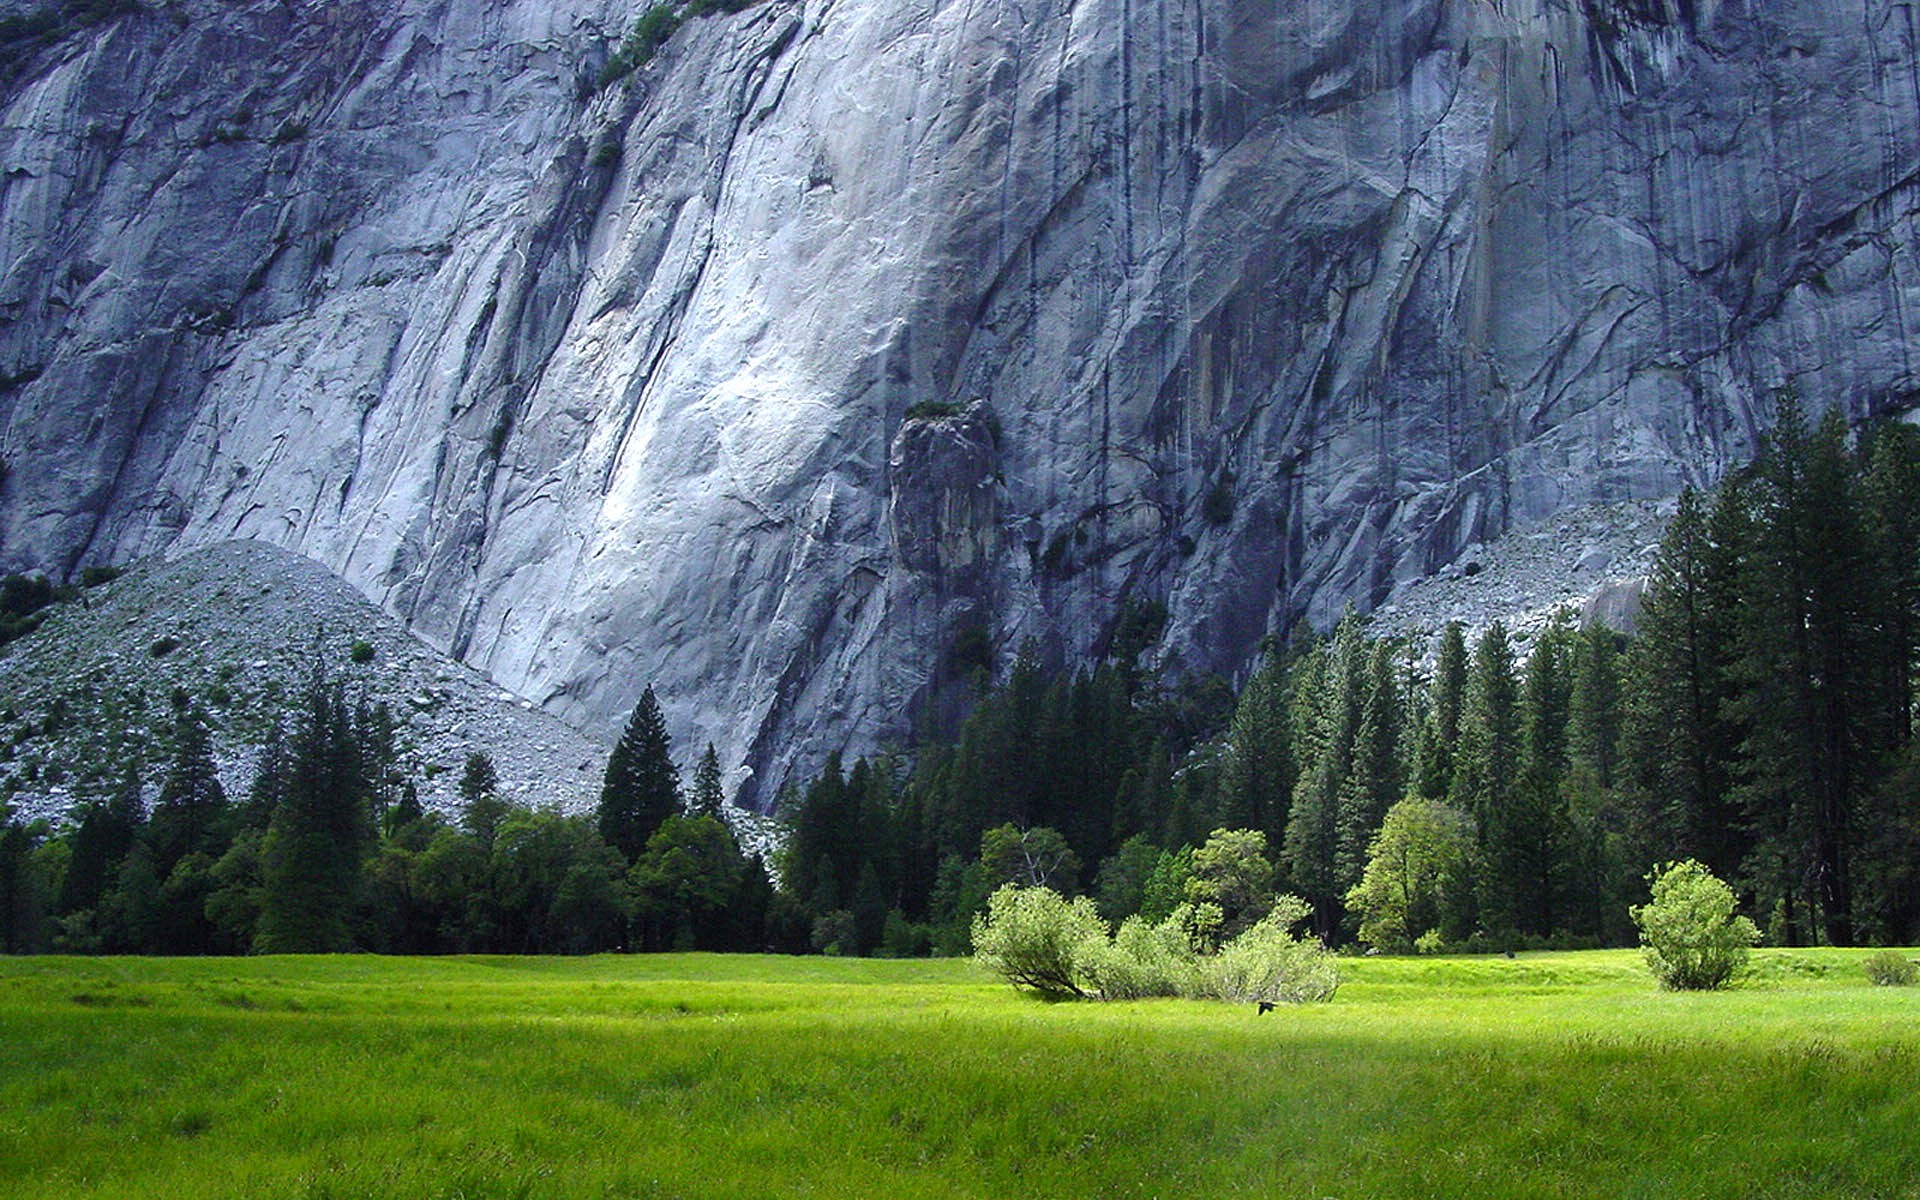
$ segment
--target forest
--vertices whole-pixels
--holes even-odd
[[[910,955],[967,953],[971,919],[1007,881],[1090,896],[1106,920],[1163,915],[1189,893],[1196,866],[1237,855],[1241,879],[1306,899],[1323,940],[1401,952],[1627,945],[1654,866],[1693,857],[1733,884],[1771,942],[1786,945],[1910,944],[1920,939],[1920,765],[1914,746],[1914,669],[1920,631],[1920,431],[1892,422],[1856,435],[1836,412],[1811,423],[1788,396],[1757,460],[1711,493],[1681,496],[1632,637],[1563,617],[1534,632],[1447,627],[1433,643],[1375,635],[1357,614],[1327,633],[1274,638],[1237,692],[1218,678],[1163,679],[1148,665],[1166,613],[1152,602],[1127,607],[1100,662],[1051,666],[1029,646],[995,679],[977,654],[950,655],[979,697],[958,727],[899,752],[828,765],[779,800],[785,833],[771,863],[748,851],[725,817],[719,764],[709,746],[685,787],[651,689],[612,754],[595,811],[569,816],[502,795],[485,753],[468,757],[457,813],[426,812],[394,768],[392,716],[318,674],[283,724],[246,796],[225,796],[195,699],[176,694],[165,763],[149,777],[137,764],[58,827],[7,817],[0,833],[0,903],[6,952],[213,953],[316,951],[560,953],[684,949]]]

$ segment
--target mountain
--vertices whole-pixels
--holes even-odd
[[[1167,610],[1156,656],[1175,671],[1238,670],[1265,635],[1381,603],[1474,545],[1585,505],[1659,499],[1750,456],[1777,387],[1866,416],[1912,405],[1920,39],[1910,7],[1887,0],[865,0],[768,0],[737,13],[688,11],[656,52],[626,38],[649,7],[629,0],[8,0],[0,6],[0,567],[57,575],[246,537],[315,559],[429,641],[563,720],[606,738],[651,681],[680,746],[716,742],[740,799],[764,806],[791,768],[895,739],[951,701],[961,663],[1035,641],[1060,658],[1099,651],[1123,612]]]

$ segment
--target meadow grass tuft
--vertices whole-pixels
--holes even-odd
[[[1918,992],[1870,986],[1852,950],[1756,951],[1751,976],[1723,994],[1660,993],[1632,952],[1343,961],[1346,980],[1333,1002],[1258,1016],[1253,1007],[1176,1000],[1052,1005],[1025,998],[960,961],[908,962],[687,955],[537,958],[0,959],[0,1195],[11,1197],[256,1197],[1225,1196],[1920,1197]]]

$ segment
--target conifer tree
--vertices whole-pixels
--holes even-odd
[[[709,742],[696,768],[689,798],[689,811],[694,815],[721,816],[725,800],[724,786],[720,767],[714,745]]]
[[[1398,646],[1385,640],[1371,643],[1366,671],[1366,692],[1352,756],[1352,767],[1340,793],[1338,803],[1335,885],[1342,895],[1360,881],[1368,861],[1368,848],[1390,808],[1405,796],[1405,771],[1400,749],[1405,709],[1397,666]]]
[[[1356,616],[1349,612],[1338,627],[1323,677],[1325,682],[1315,705],[1316,727],[1301,757],[1296,793],[1289,814],[1282,854],[1288,880],[1312,904],[1317,931],[1328,936],[1337,927],[1345,889],[1339,886],[1337,856],[1339,841],[1339,798],[1352,768],[1354,747],[1360,723],[1368,674],[1368,651]]]
[[[253,947],[260,953],[334,952],[351,948],[350,905],[372,830],[375,786],[368,776],[368,755],[340,687],[315,679],[288,735],[279,801],[270,820],[261,850],[261,905]]]
[[[1683,491],[1658,553],[1638,619],[1639,635],[1628,651],[1625,673],[1629,680],[1623,736],[1629,781],[1642,801],[1640,841],[1661,857],[1678,852],[1699,860],[1718,875],[1733,879],[1745,856],[1745,839],[1730,795],[1732,763],[1739,737],[1729,717],[1730,690],[1727,663],[1733,640],[1739,557],[1743,552],[1744,498],[1738,479],[1726,483],[1710,517],[1706,503],[1695,491]]]
[[[212,754],[209,730],[198,714],[187,708],[180,713],[176,728],[174,754],[153,810],[147,835],[155,873],[163,882],[182,858],[196,852],[214,856],[223,852],[232,832],[226,828],[227,802]]]
[[[1221,775],[1218,821],[1222,827],[1259,829],[1276,845],[1284,835],[1287,814],[1296,782],[1289,738],[1285,665],[1276,655],[1266,654],[1240,693],[1229,728]]]
[[[630,863],[636,861],[652,835],[667,818],[678,813],[681,807],[678,773],[672,759],[670,739],[653,688],[648,685],[634,709],[622,735],[609,757],[597,809],[597,826],[602,838]]]
[[[1493,622],[1475,645],[1461,721],[1461,733],[1449,803],[1475,817],[1480,853],[1480,873],[1475,891],[1483,924],[1492,932],[1509,932],[1518,928],[1522,866],[1512,854],[1519,815],[1514,800],[1520,765],[1520,717],[1512,651],[1503,623]]]
[[[1468,660],[1463,627],[1459,621],[1449,621],[1443,630],[1437,649],[1425,720],[1421,726],[1413,771],[1413,790],[1425,798],[1436,800],[1446,798],[1451,787],[1468,671]]]
[[[128,762],[120,782],[105,799],[93,801],[81,809],[79,822],[72,837],[71,854],[55,908],[63,914],[96,909],[145,825],[141,795],[142,785],[137,763]]]

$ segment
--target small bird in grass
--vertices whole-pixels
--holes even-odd
[[[1273,1002],[1263,1000],[1257,1002],[1257,1011],[1258,1015],[1264,1015],[1274,1010],[1275,1006]]]

